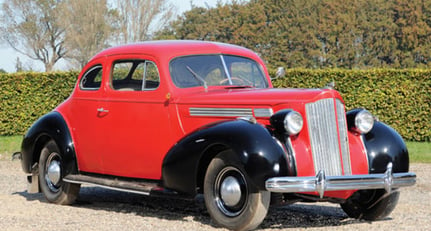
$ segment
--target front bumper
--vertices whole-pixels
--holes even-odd
[[[323,198],[325,191],[359,190],[372,189],[385,189],[389,194],[393,188],[405,187],[414,185],[416,181],[416,174],[408,172],[406,173],[392,173],[392,163],[388,163],[386,172],[382,174],[353,175],[337,176],[325,176],[323,169],[314,177],[277,177],[271,178],[266,181],[266,189],[271,192],[284,193],[309,192],[318,192],[321,198]]]

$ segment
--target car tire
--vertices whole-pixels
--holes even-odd
[[[256,228],[263,220],[267,213],[270,202],[270,192],[260,190],[251,182],[240,163],[234,159],[234,153],[230,151],[224,151],[217,155],[210,163],[207,169],[204,182],[204,195],[206,207],[211,217],[215,223],[223,227],[233,230],[248,230]]]
[[[40,187],[46,199],[50,202],[58,204],[67,205],[72,204],[76,199],[79,193],[80,188],[80,184],[74,184],[65,182],[62,180],[63,176],[63,170],[64,164],[61,157],[60,151],[56,143],[52,140],[47,142],[41,151],[39,162],[39,177]]]
[[[361,190],[356,192],[343,203],[341,205],[342,208],[346,213],[349,217],[371,221],[378,220],[382,219],[388,216],[395,208],[397,204],[399,197],[399,191],[394,191],[388,195],[384,189],[379,189],[377,190]]]

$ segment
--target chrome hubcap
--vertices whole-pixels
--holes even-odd
[[[53,160],[49,165],[47,171],[47,175],[49,180],[50,180],[53,185],[57,185],[59,183],[61,175],[60,170],[60,165],[59,161],[55,160]]]
[[[55,152],[54,152],[49,155],[49,156],[46,161],[44,178],[49,189],[53,192],[58,192],[60,187],[61,177],[61,161],[60,163],[61,158],[59,154]]]
[[[215,191],[215,201],[217,206],[223,214],[230,217],[234,217],[241,214],[245,208],[247,203],[248,193],[247,184],[244,176],[241,171],[234,167],[228,166],[220,171],[216,178],[214,187]]]
[[[240,202],[241,198],[241,189],[240,184],[237,179],[232,176],[227,176],[229,177],[225,178],[221,185],[220,191],[221,197],[224,203],[228,206],[234,206],[238,204]]]

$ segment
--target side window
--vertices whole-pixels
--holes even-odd
[[[84,73],[83,77],[81,79],[80,84],[80,88],[84,90],[96,90],[100,88],[102,79],[102,67],[101,65],[98,65],[91,67],[88,71]]]
[[[160,80],[158,71],[156,66],[153,62],[142,60],[125,60],[123,61],[119,61],[114,63],[112,72],[111,81],[111,85],[114,90],[125,91],[134,91],[149,90],[156,89],[159,85]]]
[[[155,64],[155,63],[148,61],[146,61],[145,64],[144,84],[143,89],[146,90],[150,90],[158,88],[160,81],[158,70],[156,65]]]

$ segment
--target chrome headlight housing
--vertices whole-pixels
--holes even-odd
[[[375,119],[373,115],[368,111],[364,109],[353,109],[347,113],[347,122],[350,130],[351,130],[357,133],[364,134],[368,133],[373,128]]]
[[[290,109],[287,109],[279,111],[272,116],[271,116],[270,120],[271,124],[277,131],[285,133],[291,136],[297,135],[302,129],[303,127],[303,118],[300,113]]]

